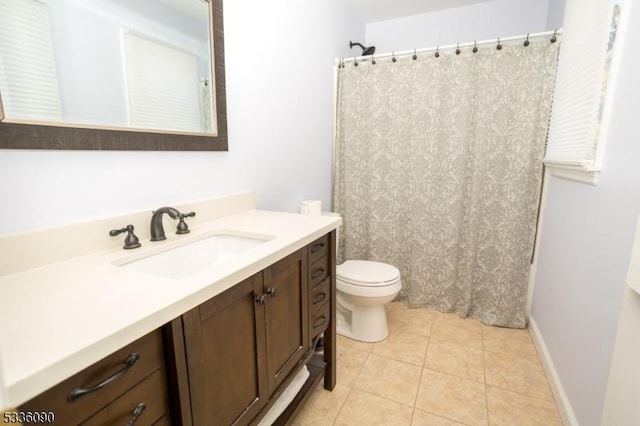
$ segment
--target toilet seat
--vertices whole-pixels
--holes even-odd
[[[373,287],[381,287],[392,286],[398,283],[400,279],[400,272],[396,267],[382,262],[359,260],[349,260],[336,267],[336,271],[337,279],[352,286]]]

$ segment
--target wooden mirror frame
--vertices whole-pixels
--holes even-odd
[[[0,149],[36,149],[59,150],[125,150],[148,151],[228,151],[226,99],[224,51],[223,0],[209,0],[211,4],[211,20],[213,27],[211,34],[213,41],[213,54],[215,81],[216,115],[218,135],[214,136],[203,134],[192,134],[166,133],[155,131],[151,132],[136,130],[122,130],[82,127],[72,127],[75,125],[47,125],[0,122]]]

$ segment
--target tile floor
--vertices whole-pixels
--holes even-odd
[[[296,420],[294,425],[440,425],[444,426],[461,425],[549,426],[562,424],[542,366],[528,331],[486,326],[473,319],[461,319],[453,314],[445,314],[426,309],[410,309],[402,303],[389,303],[387,311],[391,336],[381,343],[362,343],[338,336],[337,349],[337,385],[333,392],[325,391],[321,382]]]

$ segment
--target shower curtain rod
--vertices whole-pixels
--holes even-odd
[[[559,28],[558,30],[527,34],[523,35],[469,42],[452,44],[419,49],[409,50],[364,56],[351,57],[347,58],[335,58],[335,64],[341,63],[348,63],[372,58],[377,59],[382,59],[394,57],[401,57],[416,54],[433,52],[461,48],[471,47],[497,43],[506,43],[529,39],[528,40],[549,37],[555,35],[561,35],[561,31]]]

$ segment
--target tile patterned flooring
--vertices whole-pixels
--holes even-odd
[[[337,336],[337,385],[333,392],[325,391],[321,382],[293,424],[302,426],[319,425],[421,425],[468,425],[543,426],[562,425],[547,379],[528,330],[517,330],[486,326],[473,319],[461,319],[453,314],[445,314],[426,309],[409,309],[406,305],[395,302],[387,305],[390,335],[385,341],[377,343],[363,343]]]

